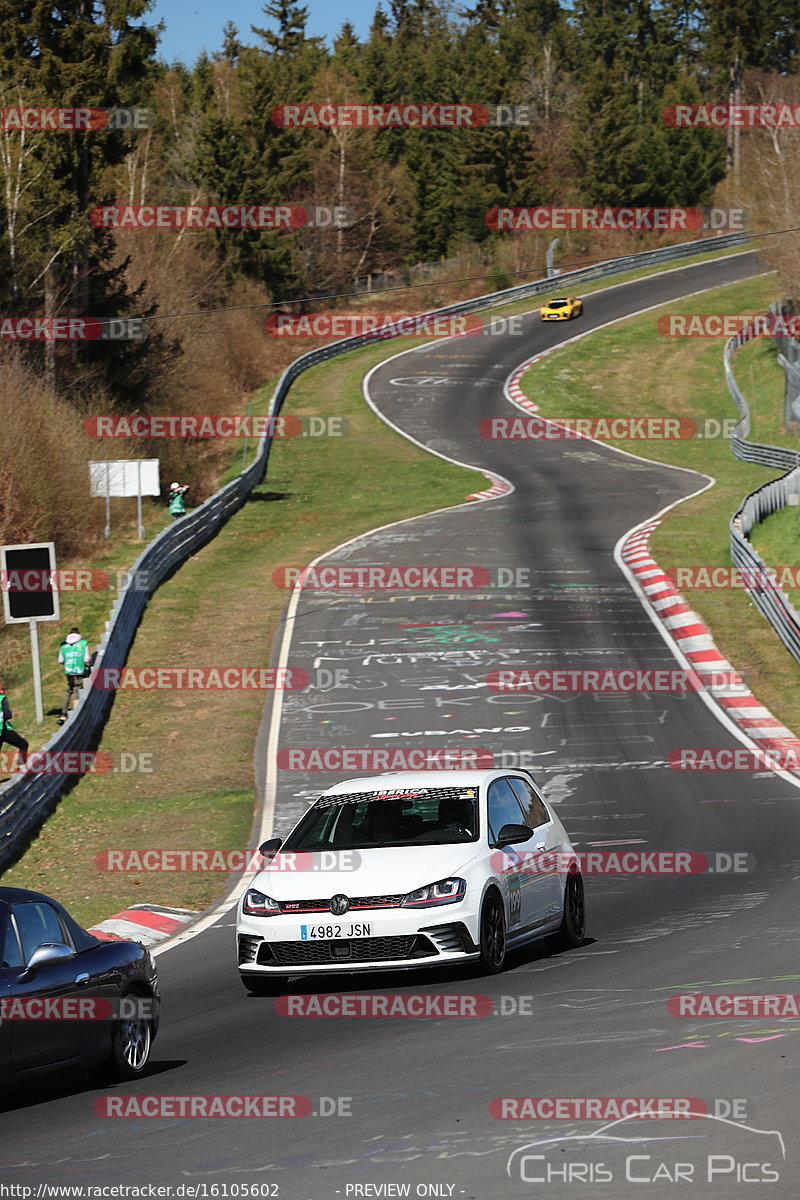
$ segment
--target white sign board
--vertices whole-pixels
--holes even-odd
[[[133,497],[145,495],[159,496],[161,491],[159,473],[160,459],[151,460],[113,460],[89,463],[91,496],[104,497]]]

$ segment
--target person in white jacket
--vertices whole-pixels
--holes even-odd
[[[72,704],[73,697],[77,698],[83,686],[83,682],[90,659],[88,643],[77,627],[73,627],[67,635],[59,650],[58,661],[65,668],[66,686],[61,714],[57,724],[64,725]]]

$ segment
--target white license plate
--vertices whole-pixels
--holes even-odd
[[[349,923],[345,922],[322,925],[300,925],[300,940],[326,940],[368,937],[372,935],[372,923]]]

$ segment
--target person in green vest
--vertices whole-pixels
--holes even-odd
[[[8,702],[4,684],[0,680],[0,750],[4,742],[18,749],[20,765],[24,766],[27,760],[28,741],[12,728],[11,721],[13,714]]]
[[[90,660],[88,643],[77,627],[72,627],[59,649],[58,662],[64,666],[66,685],[61,715],[57,724],[64,725],[72,704],[73,695],[77,699],[83,686],[83,682]]]
[[[184,499],[184,495],[188,489],[188,485],[181,485],[177,482],[173,482],[170,487],[169,498],[169,510],[174,520],[186,514],[186,509]]]

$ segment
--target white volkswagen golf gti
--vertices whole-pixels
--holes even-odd
[[[502,970],[508,950],[547,936],[561,950],[577,946],[584,940],[584,892],[579,860],[558,817],[543,799],[527,770],[436,771],[391,774],[343,781],[322,794],[285,839],[272,839],[260,847],[266,863],[246,888],[239,905],[237,925],[238,965],[244,986],[254,994],[270,994],[291,975],[415,968],[473,961],[489,974]]]

